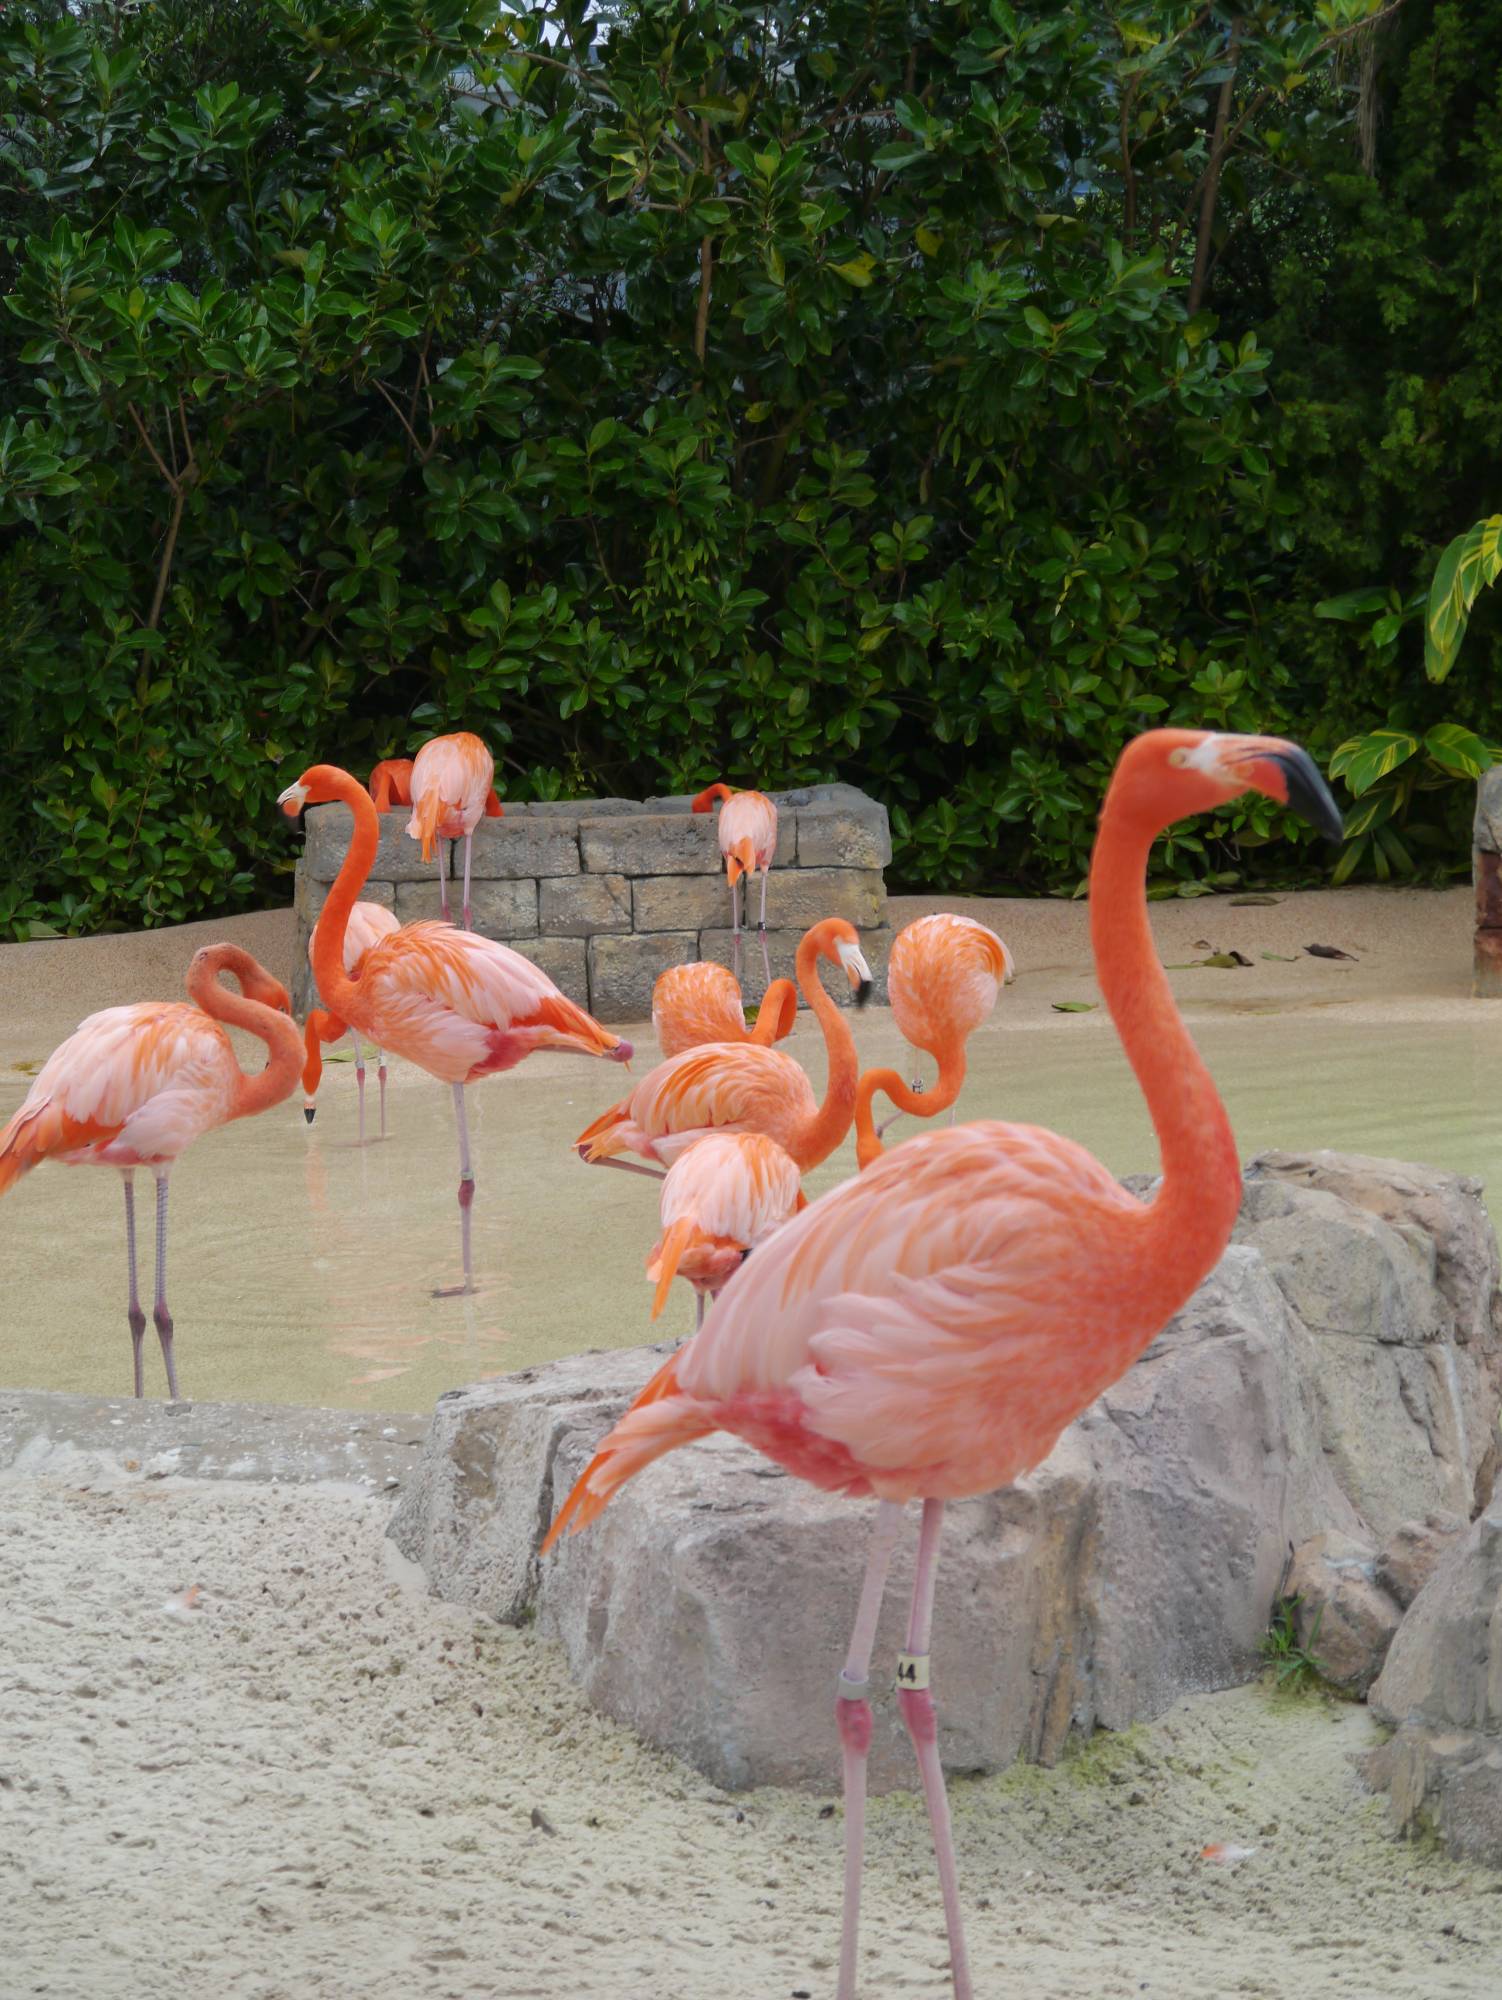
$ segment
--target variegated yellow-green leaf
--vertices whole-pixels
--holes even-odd
[[[1476,597],[1502,573],[1502,513],[1484,519],[1450,543],[1442,553],[1431,586],[1425,622],[1425,666],[1429,679],[1438,682],[1446,678],[1456,658]]]
[[[1390,818],[1397,805],[1397,793],[1388,789],[1368,793],[1346,816],[1344,829],[1347,840],[1352,841],[1371,832]]]
[[[868,253],[862,253],[857,258],[836,264],[831,267],[846,282],[857,288],[865,288],[871,284],[876,262]]]
[[[1411,732],[1391,729],[1380,729],[1349,740],[1338,748],[1331,760],[1330,768],[1332,775],[1343,776],[1352,795],[1359,797],[1379,779],[1386,776],[1414,755],[1420,747],[1420,739]]]
[[[1488,745],[1474,732],[1460,724],[1451,722],[1437,725],[1426,732],[1424,746],[1429,755],[1446,770],[1462,777],[1476,778],[1492,763],[1492,757]]]

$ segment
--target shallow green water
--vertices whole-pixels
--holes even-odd
[[[184,1394],[396,1410],[425,1409],[444,1388],[590,1346],[625,1346],[653,1337],[643,1262],[656,1233],[656,1186],[636,1176],[582,1167],[568,1142],[622,1087],[616,1067],[542,1058],[468,1092],[479,1189],[474,1214],[479,1295],[469,1300],[430,1297],[457,1276],[456,1153],[448,1091],[394,1064],[389,1141],[356,1150],[353,1071],[330,1066],[315,1127],[305,1127],[298,1100],[201,1141],[173,1175],[170,1289]],[[1359,1007],[1200,1018],[1194,1032],[1227,1098],[1244,1157],[1265,1148],[1322,1146],[1423,1160],[1502,1184],[1502,1128],[1495,1075],[1502,1025],[1492,1009],[1444,1004],[1433,1020],[1374,1026]],[[129,1389],[122,1199],[114,1173],[44,1167],[0,1205],[0,1382],[113,1394]],[[961,1117],[1001,1116],[1050,1125],[1089,1145],[1117,1172],[1154,1170],[1157,1156],[1144,1106],[1103,1014],[1032,1025],[998,1022],[976,1038]],[[897,1060],[902,1043],[883,1013],[859,1023],[862,1062]],[[681,1285],[656,1333],[692,1327],[692,1295]],[[788,1046],[822,1078],[819,1035],[805,1022]],[[850,1143],[809,1181],[814,1194],[854,1170]],[[0,1077],[0,1120],[25,1093],[25,1076]],[[150,1297],[149,1224],[143,1214],[143,1286]],[[161,1394],[160,1359],[152,1354],[147,1389]],[[138,1199],[149,1212],[151,1178],[138,1175]]]

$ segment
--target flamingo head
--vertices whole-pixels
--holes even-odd
[[[842,968],[849,979],[857,1006],[863,1006],[870,999],[873,988],[873,975],[860,947],[859,937],[853,925],[844,919],[831,918],[816,926],[810,934],[815,940],[819,955]]]
[[[306,805],[348,798],[352,791],[364,791],[348,774],[337,767],[326,764],[315,764],[303,772],[301,777],[278,794],[277,802],[289,818],[295,819]]]
[[[1142,734],[1124,749],[1110,788],[1122,804],[1135,809],[1159,827],[1216,808],[1252,789],[1296,813],[1333,841],[1344,838],[1340,811],[1312,759],[1301,747],[1282,738],[1163,728]]]
[[[292,1013],[291,997],[285,986],[265,969],[248,951],[229,942],[201,947],[195,954],[187,975],[189,982],[197,975],[217,979],[221,973],[228,972],[235,978],[246,998],[290,1017]]]

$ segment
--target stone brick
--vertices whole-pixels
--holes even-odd
[[[773,871],[768,886],[768,925],[804,930],[827,917],[844,917],[859,929],[876,928],[884,922],[886,898],[881,871],[840,868],[798,868]],[[760,889],[759,882],[753,898],[752,917],[759,910]]]
[[[1475,893],[1475,920],[1477,928],[1490,929],[1502,929],[1502,856],[1486,850],[1478,849],[1473,852],[1473,870]]]
[[[544,935],[586,938],[601,932],[622,933],[632,930],[631,885],[625,876],[580,874],[556,879],[543,879],[539,884],[539,928]]]
[[[583,1007],[589,1008],[589,988],[585,940],[578,938],[537,936],[508,938],[505,943],[528,958],[550,978],[568,998]]]
[[[305,815],[306,840],[303,866],[315,881],[333,882],[347,853],[352,826],[351,812],[342,804],[332,803],[310,808]],[[418,880],[431,874],[436,880],[436,862],[424,863],[419,843],[404,832],[409,814],[403,811],[379,815],[380,827],[377,853],[370,872],[372,879],[390,882]]]
[[[1484,772],[1478,781],[1473,831],[1473,848],[1494,854],[1502,852],[1502,765],[1496,765]]]
[[[893,934],[889,927],[859,929],[861,948],[873,973],[873,999],[884,1004],[887,996],[886,975]],[[768,948],[772,978],[795,978],[795,956],[803,931],[768,931]],[[743,933],[742,981],[747,1004],[755,1004],[760,998],[763,979],[761,949],[754,929]],[[732,966],[732,931],[725,929],[701,931],[697,956]],[[843,1005],[853,998],[848,981],[838,968],[821,959],[820,970],[826,989]]]
[[[582,800],[530,801],[504,801],[506,817],[534,817],[578,820],[582,816],[597,818],[643,813],[652,810],[650,802],[611,798]]]
[[[473,839],[472,879],[560,877],[580,872],[579,846],[572,816],[529,815],[520,813],[498,820],[481,820]]]
[[[695,931],[730,923],[731,894],[723,874],[711,875],[672,875],[639,877],[631,883],[633,929],[643,933],[679,930]],[[752,892],[753,905],[760,894],[759,884]]]
[[[823,866],[882,870],[892,861],[892,850],[886,807],[852,790],[850,801],[831,801],[797,812],[797,848],[799,868]]]
[[[679,812],[579,821],[579,846],[587,872],[622,873],[632,877],[667,874],[713,874],[722,868],[713,817]]]
[[[616,936],[601,933],[588,940],[590,999],[590,1011],[600,1020],[610,1022],[647,1020],[650,1016],[652,992],[657,976],[670,965],[692,961],[698,956],[696,939],[692,932]]]
[[[483,935],[507,940],[538,935],[538,889],[535,881],[491,878],[485,880],[471,879],[471,906],[474,928]],[[437,876],[432,880],[397,885],[395,911],[403,924],[442,915]],[[458,922],[462,897],[462,878],[450,881],[450,907],[454,920]]]
[[[1473,936],[1473,993],[1475,997],[1502,998],[1502,929],[1478,929]]]

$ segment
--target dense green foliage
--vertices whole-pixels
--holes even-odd
[[[164,922],[253,900],[287,861],[271,798],[314,753],[363,767],[462,721],[492,741],[502,789],[518,797],[848,776],[888,801],[907,881],[1069,889],[1080,879],[1100,789],[1123,738],[1155,719],[1294,731],[1325,750],[1408,698],[1409,655],[1312,608],[1355,582],[1415,584],[1496,443],[1483,377],[1495,298],[1482,283],[1469,328],[1435,330],[1433,289],[1470,283],[1494,140],[1495,66],[1429,64],[1418,96],[1410,43],[1456,44],[1461,7],[1423,4],[1378,25],[1398,105],[1379,138],[1402,168],[1367,178],[1354,139],[1360,48],[1382,0],[1249,0],[1234,9],[1159,0],[748,5],[632,0],[599,14],[568,0],[505,16],[480,0],[119,0],[12,8],[0,21],[0,240],[9,263],[0,350],[0,834],[15,865],[0,893],[0,926]],[[1167,882],[1234,881],[1274,820],[1258,801],[1167,845]],[[1481,611],[1444,713],[1458,713],[1491,659]],[[1331,345],[1370,348],[1353,389]],[[1267,321],[1287,382],[1269,398]],[[1401,216],[1402,272],[1379,246]]]

